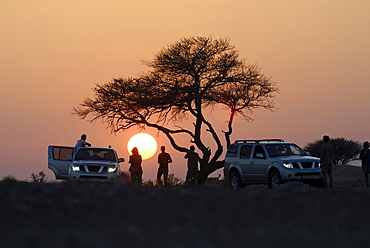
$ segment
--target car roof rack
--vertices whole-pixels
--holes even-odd
[[[262,139],[258,140],[237,140],[233,143],[255,143],[270,142],[284,142],[284,140],[282,139]]]

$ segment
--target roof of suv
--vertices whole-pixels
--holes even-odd
[[[284,140],[282,139],[262,139],[258,140],[237,140],[233,143],[264,143],[279,142],[277,143],[281,142],[284,142]]]

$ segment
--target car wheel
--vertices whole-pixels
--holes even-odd
[[[241,179],[239,175],[240,174],[236,172],[232,172],[230,176],[230,185],[232,189],[238,189],[242,188],[242,184]]]
[[[273,171],[269,176],[269,188],[276,188],[281,184],[281,180],[280,175],[277,171]]]

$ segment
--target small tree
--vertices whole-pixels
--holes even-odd
[[[356,141],[350,140],[348,140],[344,138],[332,138],[334,139],[330,139],[330,143],[334,146],[334,164],[338,165],[339,164],[346,164],[359,158],[358,157],[358,156],[361,149],[361,143]],[[308,144],[304,149],[309,152],[310,152],[311,155],[316,157],[320,157],[320,149],[323,144],[323,140],[317,140],[313,142]]]
[[[32,172],[30,177],[32,182],[37,183],[39,183],[46,182],[48,178],[44,172],[45,171],[41,171],[37,174],[36,174],[33,172]]]

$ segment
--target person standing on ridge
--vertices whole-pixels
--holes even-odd
[[[363,148],[361,149],[359,158],[361,159],[362,163],[361,162],[362,167],[365,177],[365,182],[367,187],[369,187],[369,178],[368,174],[370,173],[370,157],[369,142],[367,141],[365,141],[363,145]]]
[[[324,187],[328,187],[328,177],[329,179],[329,187],[333,187],[333,181],[332,170],[334,158],[334,149],[333,145],[329,143],[330,139],[329,136],[325,135],[324,137],[323,135],[323,142],[324,142],[320,149],[320,160],[323,178],[324,183]]]
[[[168,164],[172,162],[172,158],[171,158],[170,154],[165,152],[165,146],[161,146],[161,152],[158,156],[158,162],[159,166],[157,174],[157,182],[158,184],[162,184],[161,182],[161,178],[163,174],[164,181],[164,185],[167,185],[167,181],[169,169],[168,168]]]

